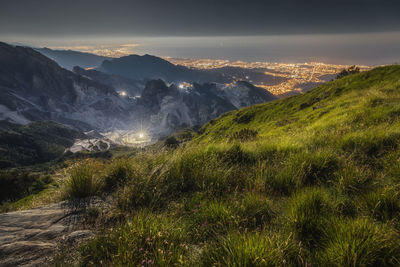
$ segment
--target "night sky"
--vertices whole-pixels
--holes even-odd
[[[226,52],[225,58],[246,58],[253,60],[255,51],[265,51],[259,56],[262,60],[270,58],[273,53],[267,53],[270,44],[268,36],[292,38],[287,45],[287,54],[298,46],[299,54],[289,58],[298,59],[312,57],[312,53],[305,48],[310,45],[326,45],[327,49],[316,49],[316,58],[325,57],[329,60],[345,58],[354,53],[354,60],[371,64],[384,63],[389,60],[394,62],[400,59],[400,0],[335,0],[331,1],[315,0],[141,0],[62,0],[0,0],[0,37],[2,41],[19,42],[40,46],[73,46],[92,44],[114,45],[118,43],[131,42],[137,43],[137,52],[154,52],[164,55],[179,56],[178,50],[173,52],[174,43],[171,38],[176,36],[176,46],[180,45],[190,50],[181,50],[184,56],[202,57],[208,50],[213,58],[211,49],[223,46],[229,46],[225,40],[228,36],[233,38],[237,37],[250,36],[248,40],[262,36],[264,40],[253,47],[247,43],[240,43],[240,52]],[[187,38],[201,38],[206,45],[202,47],[194,47]],[[356,48],[363,44],[365,51],[360,54]],[[285,46],[285,39],[281,39],[279,47]],[[308,38],[308,44],[300,43],[304,38]],[[285,51],[277,51],[276,55],[285,55]],[[330,35],[335,44],[328,40]],[[376,38],[383,38],[378,44]],[[374,53],[374,59],[367,58]],[[381,61],[378,53],[383,53]],[[337,39],[343,38],[343,44]],[[246,56],[246,44],[249,51]],[[202,51],[200,56],[197,51]]]

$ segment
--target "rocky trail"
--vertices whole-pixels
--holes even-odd
[[[95,198],[77,203],[73,203],[66,201],[33,209],[0,214],[0,266],[43,266],[48,259],[52,258],[61,244],[70,243],[70,244],[93,236],[93,232],[84,228],[82,222],[88,208],[97,207],[104,205],[102,200]]]

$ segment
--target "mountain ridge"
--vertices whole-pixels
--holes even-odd
[[[73,50],[56,50],[44,47],[45,48],[33,48],[37,51],[49,58],[57,62],[61,66],[66,69],[72,70],[74,66],[79,66],[84,68],[95,67],[99,66],[104,60],[112,59],[109,57],[96,55],[91,53],[82,52]]]

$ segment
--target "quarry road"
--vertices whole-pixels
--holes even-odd
[[[0,214],[0,266],[41,266],[54,255],[58,246],[64,243],[72,243],[93,236],[93,233],[89,230],[82,229],[82,220],[88,207],[103,205],[102,201],[97,198],[88,200],[76,202],[65,201],[33,209]]]

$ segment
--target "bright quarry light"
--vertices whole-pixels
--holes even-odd
[[[184,90],[190,88],[192,88],[193,85],[191,83],[187,82],[182,82],[178,84],[178,88],[182,90],[182,89]]]
[[[143,132],[139,132],[138,136],[140,136],[138,137],[142,139],[144,137],[144,133]]]
[[[120,94],[122,96],[127,96],[127,93],[125,91],[121,91]]]

